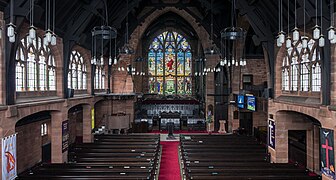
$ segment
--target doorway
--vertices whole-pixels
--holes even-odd
[[[288,158],[289,162],[292,162],[304,167],[306,167],[307,163],[307,159],[306,142],[307,135],[306,130],[289,130],[288,133]]]
[[[243,129],[244,130],[243,132],[247,134],[245,135],[249,135],[249,136],[253,134],[253,113],[251,112],[240,112],[239,121],[239,129]]]
[[[51,163],[51,143],[50,143],[43,145],[42,148],[42,163]]]

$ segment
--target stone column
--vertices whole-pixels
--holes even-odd
[[[92,118],[91,109],[92,109],[90,105],[84,105],[83,108],[83,143],[89,143],[93,142],[92,127],[91,122],[92,124]]]
[[[318,172],[320,171],[319,166],[320,161],[319,160],[319,155],[320,157],[319,150],[319,135],[320,131],[318,126],[314,126],[313,125],[312,130],[307,131],[307,141],[306,139],[307,145],[307,168],[314,172]]]
[[[54,163],[60,163],[67,162],[68,151],[62,153],[62,122],[66,120],[67,120],[67,112],[62,112],[58,111],[56,112],[51,112],[51,162]]]
[[[206,119],[208,115],[208,106],[211,105],[213,106],[212,114],[213,114],[212,124],[214,124],[215,118],[216,117],[215,114],[215,100],[214,96],[215,92],[215,83],[214,72],[208,72],[207,76],[206,77],[206,87],[205,92],[206,112]],[[206,66],[207,70],[208,68],[213,69],[217,64],[219,60],[220,59],[218,55],[207,55],[206,58],[207,59],[205,68]],[[212,125],[210,125],[210,129],[207,130],[213,131],[214,130],[214,126]],[[209,126],[208,124],[207,127]]]

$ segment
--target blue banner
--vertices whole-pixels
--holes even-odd
[[[275,149],[275,122],[273,120],[269,120],[268,131],[268,144],[271,148]]]

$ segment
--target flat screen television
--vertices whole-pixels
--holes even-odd
[[[238,95],[237,98],[237,106],[240,108],[244,108],[244,103],[245,103],[244,99],[244,95]]]
[[[247,109],[252,111],[256,111],[256,100],[255,96],[247,96]]]

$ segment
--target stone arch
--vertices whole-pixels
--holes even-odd
[[[272,162],[287,163],[291,158],[291,154],[296,151],[296,155],[301,155],[303,162],[306,162],[306,167],[312,171],[319,172],[319,157],[320,159],[319,150],[319,138],[320,140],[319,131],[320,127],[321,129],[322,124],[319,119],[312,116],[299,111],[291,110],[278,110],[275,115],[275,154],[271,150],[272,158]],[[290,135],[296,132],[301,132],[303,135],[303,139],[302,145],[305,143],[304,150],[300,151],[296,150],[295,146],[288,144],[295,144],[293,140],[292,141],[293,135]]]
[[[61,110],[56,108],[56,107],[45,106],[41,106],[38,108],[30,108],[30,111],[29,112],[25,112],[23,109],[22,112],[19,108],[18,113],[18,115],[16,119],[16,120],[15,124],[16,123],[20,120],[28,116],[41,112],[45,111],[56,112],[60,112]]]
[[[331,118],[331,114],[327,114],[327,109],[319,108],[311,106],[300,106],[283,103],[277,103],[277,108],[275,112],[273,113],[275,114],[279,112],[285,111],[294,112],[300,113],[313,118],[317,120],[321,123],[322,127],[325,127],[332,128],[336,127],[336,122],[332,121]],[[324,114],[322,117],[321,114]]]
[[[91,106],[91,104],[90,103],[80,102],[76,102],[76,104],[71,104],[71,106],[68,106],[67,111],[68,111],[73,108],[77,106],[87,106],[85,105]]]
[[[168,12],[172,12],[175,13],[183,18],[188,22],[190,22],[191,27],[193,27],[199,38],[204,49],[209,47],[211,45],[209,33],[206,31],[204,27],[199,25],[194,17],[184,10],[180,10],[174,7],[164,7],[166,8],[156,10],[145,19],[142,24],[139,25],[133,32],[130,37],[130,44],[135,51],[137,51],[139,41],[148,27],[149,27],[151,23],[162,15]]]
[[[28,168],[30,168],[41,162],[50,162],[52,154],[51,152],[52,136],[53,136],[52,121],[53,120],[52,113],[57,111],[51,111],[47,110],[45,111],[41,111],[33,113],[21,118],[15,123],[14,128],[17,135],[17,141],[18,147],[22,147],[17,149],[17,170],[19,174],[24,171]],[[34,153],[27,153],[27,149]]]

